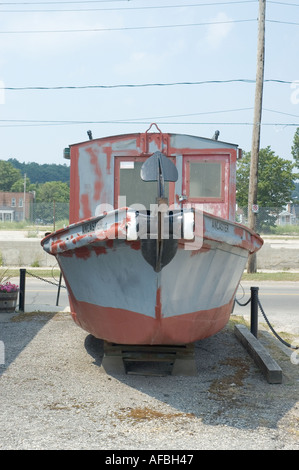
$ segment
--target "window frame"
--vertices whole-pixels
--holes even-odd
[[[118,155],[114,156],[114,207],[118,209],[118,199],[120,188],[120,170],[121,162],[132,162],[130,161],[139,162],[145,162],[152,154],[148,155],[138,156],[131,155],[133,156],[122,156]],[[169,182],[169,198],[168,205],[170,206],[174,204],[175,196],[175,182]],[[176,164],[175,157],[170,157],[166,156],[171,159],[174,164]],[[152,201],[154,205],[157,201]],[[146,184],[146,182],[143,183]]]
[[[226,199],[226,167],[229,163],[229,155],[225,154],[217,154],[211,155],[207,154],[197,155],[184,155],[183,176],[183,191],[187,198],[188,202],[193,203],[224,203]],[[201,163],[205,162],[210,163],[219,163],[221,166],[221,174],[220,178],[221,184],[220,193],[220,197],[190,197],[190,163],[197,163]]]

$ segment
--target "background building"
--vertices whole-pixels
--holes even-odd
[[[31,204],[34,200],[34,194],[30,192],[25,193],[23,192],[10,192],[0,191],[0,222],[7,222],[20,221],[30,218],[30,210]]]

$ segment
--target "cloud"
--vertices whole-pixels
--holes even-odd
[[[233,27],[233,23],[227,23],[233,19],[229,17],[223,12],[219,12],[216,17],[213,18],[209,21],[214,22],[219,22],[219,24],[212,24],[208,26],[205,41],[207,45],[214,49],[218,48],[222,43],[224,39],[228,36],[231,31]]]
[[[183,39],[178,38],[168,43],[164,42],[164,48],[153,49],[149,43],[139,41],[138,45],[131,43],[129,47],[124,48],[122,54],[118,56],[121,60],[114,64],[114,71],[118,74],[125,76],[131,75],[136,77],[137,72],[139,79],[141,74],[154,73],[158,71],[161,73],[166,70],[174,66],[172,61],[177,61],[180,56],[184,53],[186,45]]]
[[[22,17],[19,16],[10,21],[2,22],[1,29],[8,31],[45,31],[42,33],[18,33],[4,34],[1,38],[1,55],[8,54],[10,58],[12,53],[36,58],[42,54],[43,58],[47,54],[61,55],[70,50],[74,50],[79,47],[91,45],[94,40],[99,41],[103,38],[105,32],[92,32],[72,33],[46,32],[48,31],[81,30],[89,29],[104,28],[105,26],[102,22],[94,21],[90,15],[84,15],[78,16],[72,19],[65,13],[58,13],[48,16],[44,13],[37,13]]]

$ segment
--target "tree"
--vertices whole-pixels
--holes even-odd
[[[39,164],[35,162],[23,163],[14,158],[11,158],[8,160],[15,168],[20,170],[22,174],[26,173],[28,178],[35,184],[39,183],[40,184],[52,181],[60,181],[64,182],[69,183],[70,177],[70,167],[65,164]]]
[[[52,181],[39,185],[36,197],[36,202],[54,202],[52,201],[67,203],[65,202],[69,202],[69,188],[68,184],[58,181]]]
[[[276,155],[269,146],[264,149],[261,149],[259,153],[259,161],[258,172],[259,176],[257,202],[259,206],[259,211],[257,219],[257,230],[264,230],[274,225],[276,219],[278,214],[283,208],[292,199],[292,193],[295,188],[294,180],[298,176],[292,172],[295,164],[288,160],[284,160]],[[249,151],[238,164],[237,173],[237,202],[240,207],[244,208],[246,214],[247,212],[250,166],[250,161],[251,155]]]
[[[0,190],[3,191],[11,191],[11,189],[12,185],[22,178],[22,176],[20,170],[15,169],[13,165],[9,162],[1,160],[0,161]]]
[[[299,202],[299,182],[295,182],[295,188],[292,194],[292,201],[296,204],[298,204]]]
[[[293,141],[293,145],[291,149],[291,152],[293,157],[295,161],[295,165],[299,168],[299,127],[298,127],[295,133]]]
[[[22,178],[17,181],[11,186],[11,191],[14,192],[20,192],[24,191],[24,178]],[[28,177],[26,177],[26,191],[27,193],[30,189],[30,181]]]
[[[57,220],[68,219],[69,213],[69,185],[60,181],[52,181],[38,185],[30,185],[30,189],[36,193],[33,215],[33,220],[39,219],[46,223],[52,223],[55,219]]]

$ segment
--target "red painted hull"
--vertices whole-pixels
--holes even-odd
[[[106,341],[121,344],[161,345],[162,344],[174,345],[186,344],[212,336],[221,330],[227,323],[229,319],[234,299],[233,299],[226,305],[208,310],[203,310],[179,316],[164,318],[152,318],[127,310],[112,308],[107,308],[83,302],[79,302],[75,300],[71,304],[72,316],[76,324],[96,337],[101,338],[105,338]]]

